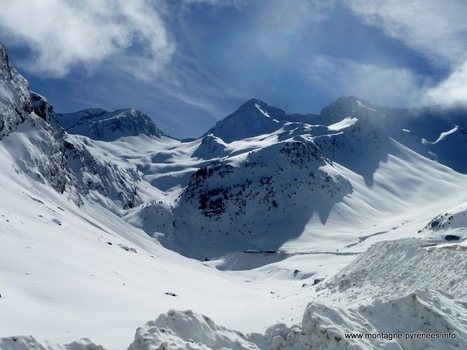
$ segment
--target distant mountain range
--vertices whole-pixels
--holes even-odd
[[[42,139],[49,138],[48,143],[40,143],[28,162],[23,161],[23,169],[34,177],[50,183],[58,192],[65,192],[79,204],[83,197],[93,198],[113,212],[123,214],[129,221],[152,235],[159,233],[166,234],[159,240],[169,247],[190,256],[210,258],[245,248],[278,249],[286,241],[303,234],[307,222],[316,214],[324,224],[336,205],[356,191],[346,171],[362,176],[367,186],[373,186],[375,173],[381,164],[410,151],[418,154],[423,163],[430,164],[430,160],[461,173],[467,173],[465,155],[467,148],[467,110],[438,107],[406,110],[378,107],[356,97],[341,97],[318,114],[291,114],[257,99],[251,99],[230,115],[220,120],[202,138],[182,142],[164,134],[148,116],[131,108],[112,112],[94,108],[67,114],[55,114],[51,105],[41,96],[28,90],[27,83],[8,62],[4,47],[2,53],[3,90],[9,91],[2,100],[4,112],[2,132],[5,137],[26,120],[31,119]],[[399,174],[401,183],[405,181],[403,174]]]
[[[8,62],[6,50],[2,47],[1,53],[2,81],[2,115],[1,134],[7,136],[28,119],[35,126],[34,151],[20,163],[24,171],[81,203],[83,197],[93,198],[114,212],[123,213],[131,221],[145,222],[143,227],[150,236],[159,232],[166,234],[160,241],[190,256],[213,256],[248,247],[262,247],[277,249],[286,241],[302,234],[306,223],[316,212],[324,223],[334,207],[345,197],[351,198],[355,189],[346,171],[360,175],[367,186],[373,186],[376,170],[391,157],[398,157],[407,152],[414,152],[428,165],[430,160],[461,173],[467,173],[465,155],[467,148],[467,110],[439,107],[406,110],[378,107],[357,97],[341,97],[318,114],[291,114],[257,99],[251,99],[230,115],[218,121],[202,138],[182,142],[170,137],[158,129],[151,118],[131,108],[112,112],[94,108],[67,114],[56,114],[45,98],[29,90],[27,83]],[[156,214],[140,206],[150,202]],[[188,253],[182,246],[190,247]]]
[[[395,145],[403,146],[428,160],[433,160],[459,172],[467,173],[467,164],[464,153],[467,149],[467,112],[457,109],[450,110],[437,107],[414,110],[403,110],[378,107],[356,97],[342,98],[322,110],[320,115],[290,115],[257,99],[250,100],[233,113],[221,120],[199,140],[174,144],[171,154],[161,152],[155,156],[149,168],[154,167],[154,160],[167,163],[156,168],[160,169],[176,163],[177,170],[169,175],[151,174],[151,170],[142,177],[156,177],[151,183],[159,190],[166,191],[177,187],[181,189],[179,196],[175,201],[163,204],[163,209],[154,204],[154,211],[162,213],[164,219],[156,220],[164,223],[164,229],[157,225],[145,228],[150,235],[159,230],[168,234],[161,241],[171,248],[199,258],[241,250],[246,247],[277,249],[286,241],[303,233],[305,224],[316,211],[324,223],[333,206],[354,191],[352,183],[343,171],[336,169],[333,164],[338,164],[363,177],[368,186],[373,186],[375,170],[390,156],[396,156]],[[67,132],[113,142],[121,137],[143,135],[159,140],[166,136],[153,125],[149,118],[130,109],[111,113],[100,110],[87,110],[57,117]],[[143,222],[155,215],[146,208],[140,215]],[[134,200],[140,200],[135,190]],[[199,169],[194,172],[193,163]],[[184,156],[175,157],[178,152]]]

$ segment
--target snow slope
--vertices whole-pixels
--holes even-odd
[[[251,307],[259,303],[267,303],[267,291],[253,291],[243,283],[235,283],[235,279],[227,279],[219,272],[166,250],[142,231],[137,230],[98,205],[87,201],[80,209],[48,187],[37,183],[17,174],[12,169],[7,172],[2,168],[1,203],[9,203],[1,209],[0,244],[2,248],[0,259],[0,310],[0,334],[4,336],[32,333],[36,336],[58,342],[67,342],[84,337],[113,348],[121,348],[128,343],[137,325],[170,308],[199,310],[215,315],[228,315],[240,307]],[[109,332],[102,332],[103,328],[109,328]],[[175,293],[175,297],[165,293]],[[2,165],[6,159],[2,157]]]

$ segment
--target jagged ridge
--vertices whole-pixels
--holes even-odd
[[[100,109],[87,109],[79,112],[67,114],[58,114],[58,118],[60,122],[64,127],[68,133],[83,135],[98,140],[113,141],[122,137],[144,135],[156,137],[160,137],[164,135],[155,125],[151,118],[137,110],[130,108],[110,112]]]

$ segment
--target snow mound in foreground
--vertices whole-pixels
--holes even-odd
[[[182,312],[171,310],[166,314],[160,315],[155,321],[151,321],[142,327],[137,329],[134,341],[127,350],[147,350],[158,349],[162,350],[183,349],[234,349],[238,350],[259,348],[248,340],[245,335],[219,326],[206,316],[196,314],[191,311]]]
[[[259,349],[285,350],[302,349],[430,349],[458,349],[467,347],[467,304],[456,300],[452,296],[439,292],[424,290],[411,293],[399,298],[386,301],[376,300],[365,306],[346,308],[331,307],[318,303],[311,303],[306,309],[301,326],[288,327],[282,324],[278,324],[267,329],[264,335],[254,333],[247,335],[219,326],[206,316],[198,315],[190,311],[180,312],[172,310],[137,330],[134,342],[130,345],[129,350],[169,349]]]
[[[411,293],[402,297],[386,301],[376,300],[368,305],[345,309],[326,306],[322,304],[309,304],[304,316],[302,334],[298,337],[307,337],[312,348],[333,349],[437,349],[452,349],[465,348],[467,344],[467,304],[454,300],[451,296],[438,292],[425,290]],[[294,347],[283,347],[289,349]]]
[[[250,350],[349,349],[448,349],[467,349],[467,267],[466,252],[433,247],[423,247],[420,240],[408,239],[375,244],[317,291],[318,295],[307,307],[300,325],[287,326],[283,324],[277,324],[270,327],[262,334],[257,333],[245,334],[222,327],[208,317],[189,311],[170,311],[136,330],[135,338],[128,350],[219,349]],[[98,350],[103,349],[87,340],[62,346],[45,342],[39,342],[31,337],[0,338],[0,349],[15,350],[37,349],[42,350]]]
[[[423,247],[421,240],[406,239],[402,240],[387,241],[374,244],[370,248],[337,274],[321,288],[320,300],[327,304],[332,300],[337,300],[345,304],[368,303],[375,299],[387,300],[391,298],[396,298],[421,289],[441,290],[450,294],[459,299],[465,300],[467,296],[467,252],[460,250],[451,250],[446,247]]]
[[[61,345],[53,343],[46,341],[37,341],[34,337],[30,336],[20,336],[14,337],[0,338],[0,349],[5,350],[27,350],[31,349],[38,350],[105,350],[102,346],[95,344],[89,340],[85,338],[65,345]]]
[[[264,335],[256,334],[246,335],[220,327],[207,317],[194,314],[190,311],[182,312],[171,311],[137,330],[134,343],[130,346],[130,350],[162,349],[262,349],[284,350],[317,348],[322,349],[444,349],[467,348],[467,303],[463,301],[467,296],[467,259],[464,251],[456,251],[434,247],[423,247],[420,240],[409,239],[376,243],[358,258],[318,290],[318,298],[307,306],[301,325],[288,327],[282,324],[275,325],[267,329]]]
[[[256,333],[246,335],[218,325],[208,317],[188,311],[170,311],[136,330],[135,339],[127,350],[156,350],[193,349],[272,350],[332,349],[338,350],[351,349],[369,350],[374,349],[467,349],[467,303],[456,300],[451,296],[441,292],[423,290],[385,301],[375,300],[367,305],[347,307],[332,307],[313,302],[306,309],[301,326],[288,327],[283,324],[277,324],[267,329],[264,335]],[[103,346],[97,345],[86,339],[64,345],[38,341],[30,337],[20,337],[0,338],[0,350],[103,350]]]

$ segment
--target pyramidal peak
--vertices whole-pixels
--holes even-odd
[[[266,117],[279,120],[284,120],[286,116],[286,112],[279,108],[275,107],[269,105],[263,101],[256,98],[252,98],[242,105],[238,110],[257,110]]]
[[[356,115],[364,115],[373,114],[378,112],[378,107],[373,106],[370,102],[364,100],[354,96],[348,97],[341,97],[339,98],[328,106],[322,109],[321,116],[323,123],[331,124],[336,123],[348,117],[352,117]]]
[[[287,114],[282,110],[278,108],[270,106],[261,100],[255,98],[249,100],[234,112],[218,122],[204,135],[212,134],[220,138],[225,142],[229,143],[234,141],[257,136],[264,134],[268,134],[278,130],[287,120]]]

